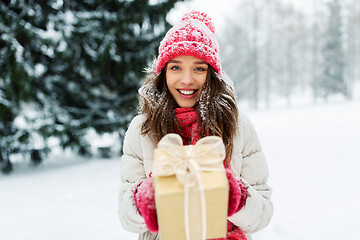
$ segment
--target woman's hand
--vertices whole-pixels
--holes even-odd
[[[149,231],[153,232],[157,232],[158,230],[157,214],[156,210],[153,186],[153,178],[150,176],[145,180],[140,183],[139,184],[136,188],[134,192],[134,198],[136,206],[137,207],[140,214],[141,214],[145,221],[145,223]]]
[[[228,179],[229,185],[229,195],[228,212],[228,216],[231,216],[240,210],[245,203],[246,201],[247,195],[247,191],[246,187],[244,183],[236,179],[231,169],[230,168],[226,168],[226,174]]]

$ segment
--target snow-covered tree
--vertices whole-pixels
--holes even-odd
[[[359,60],[360,56],[360,45],[359,41],[360,33],[360,6],[359,2],[355,0],[352,0],[343,5],[344,17],[344,28],[343,28],[345,32],[344,37],[344,57],[346,64],[344,72],[344,76],[347,88],[348,95],[349,99],[353,97],[356,80],[360,80],[359,69],[360,64]]]
[[[340,93],[347,97],[348,97],[348,91],[344,76],[344,69],[346,64],[344,59],[342,19],[341,16],[341,7],[338,0],[333,0],[328,3],[329,11],[329,16],[323,41],[322,51],[323,57],[322,75],[319,82],[319,90],[321,91],[321,95],[326,98],[332,94]]]
[[[250,107],[255,108],[262,106],[271,107],[271,101],[282,97],[289,107],[292,103],[293,95],[313,91],[314,103],[318,98],[340,93],[350,99],[355,85],[360,78],[360,51],[359,32],[360,6],[357,0],[324,0],[307,3],[300,1],[296,2],[284,0],[240,0],[233,6],[234,12],[227,15],[227,20],[221,34],[219,35],[223,65],[235,84],[235,88],[240,99],[250,103]]]
[[[50,43],[41,37],[41,33],[46,31],[46,25],[50,15],[56,11],[51,5],[53,1],[45,2],[1,1],[0,4],[0,103],[0,167],[3,172],[9,172],[13,169],[10,160],[10,156],[14,154],[26,154],[30,156],[33,163],[37,164],[39,161],[39,154],[41,151],[46,152],[46,146],[38,146],[34,147],[35,135],[30,123],[28,128],[18,122],[26,119],[22,113],[22,104],[25,102],[35,101],[37,92],[35,88],[37,75],[36,72],[37,65],[46,60],[46,56],[43,52],[43,47]]]
[[[89,129],[95,129],[97,133],[118,132],[121,139],[129,122],[136,113],[137,97],[137,90],[144,75],[143,69],[153,59],[160,41],[169,27],[165,17],[178,0],[170,0],[157,2],[145,0],[128,1],[124,0],[62,1],[55,0],[38,1],[5,0],[0,2],[0,79],[0,164],[11,171],[10,155],[16,152],[26,153],[36,164],[50,148],[49,139],[55,139],[64,148],[71,148],[82,154],[90,154],[90,146],[84,137]]]
[[[251,107],[256,108],[258,107],[262,78],[260,69],[260,65],[262,51],[265,47],[264,36],[264,24],[261,20],[264,14],[263,7],[265,1],[261,0],[251,1],[253,0],[242,0],[235,6],[237,9],[241,9],[241,13],[228,19],[232,24],[227,25],[220,36],[219,40],[222,51],[221,53],[224,67],[224,70],[228,73],[235,83],[235,89],[240,99],[247,99],[250,103]]]
[[[222,57],[224,68],[235,82],[235,87],[240,99],[248,99],[252,108],[257,108],[261,102],[265,102],[265,106],[270,107],[271,95],[277,94],[286,98],[288,103],[291,103],[290,98],[296,87],[300,85],[304,87],[308,78],[309,78],[307,73],[310,65],[306,65],[308,56],[307,51],[309,48],[309,38],[308,29],[310,25],[306,23],[304,14],[298,11],[291,4],[285,4],[278,0],[271,0],[267,1],[259,0],[252,1],[246,0],[242,0],[236,8],[240,14],[234,15],[228,23],[224,31],[220,36],[220,41],[222,52]]]

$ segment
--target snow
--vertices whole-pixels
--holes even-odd
[[[0,222],[0,239],[7,240],[29,240],[86,239],[90,240],[107,239],[137,239],[136,234],[128,233],[122,229],[117,216],[117,195],[119,184],[119,159],[107,160],[101,160],[69,159],[70,156],[66,156],[62,164],[51,163],[39,169],[20,170],[7,177],[0,176],[0,211],[1,215]]]
[[[360,102],[348,102],[327,105],[263,112],[254,113],[250,115],[261,139],[264,151],[268,159],[271,177],[269,182],[274,191],[273,198],[275,213],[270,226],[263,231],[255,234],[257,240],[268,239],[280,240],[315,239],[360,239],[360,231],[357,225],[360,214],[360,209],[357,205],[360,201],[359,183],[360,177],[358,173],[360,155],[358,150],[360,141]]]
[[[263,230],[253,235],[253,240],[315,240],[360,239],[360,230],[357,226],[360,214],[360,193],[358,185],[360,178],[358,171],[360,164],[359,144],[360,140],[360,100],[350,102],[339,102],[331,104],[320,104],[316,106],[297,106],[291,109],[281,108],[247,113],[256,128],[269,164],[270,174],[269,184],[273,187],[274,216],[269,226]],[[22,168],[16,165],[14,173],[8,176],[0,175],[0,239],[11,240],[83,239],[92,240],[104,239],[111,240],[120,239],[135,240],[138,236],[122,229],[117,216],[117,198],[119,183],[119,158],[86,160],[67,154],[52,157],[40,168]]]

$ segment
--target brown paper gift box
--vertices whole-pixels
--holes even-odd
[[[185,230],[184,209],[184,187],[181,182],[177,179],[175,175],[170,176],[155,176],[153,185],[155,193],[155,200],[157,212],[160,238],[162,240],[186,240]],[[222,238],[226,237],[227,227],[227,219],[228,199],[229,187],[227,178],[225,172],[202,172],[202,183],[204,188],[206,207],[206,239],[218,238]],[[201,221],[195,222],[191,220],[201,215],[201,209],[197,209],[189,214],[189,224],[192,230],[202,231]],[[189,195],[194,196],[200,196],[198,185],[189,189]]]

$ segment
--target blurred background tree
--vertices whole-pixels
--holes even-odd
[[[350,93],[348,92],[348,88],[346,84],[344,75],[345,71],[345,62],[343,42],[343,25],[341,17],[341,7],[339,4],[338,0],[334,0],[328,3],[329,13],[330,11],[329,17],[326,28],[326,33],[324,36],[324,43],[322,48],[322,52],[324,57],[323,72],[322,77],[319,82],[319,89],[321,89],[321,95],[326,98],[330,95],[334,93],[340,93],[347,97],[350,97]]]
[[[332,98],[351,100],[360,81],[360,41],[358,41],[360,32],[360,5],[358,0],[320,0],[306,1],[284,0],[238,0],[231,5],[232,12],[227,13],[225,22],[226,27],[220,28],[218,34],[222,61],[224,70],[229,74],[234,83],[237,94],[241,103],[248,104],[250,109],[270,108],[274,106],[284,105],[288,107],[292,106],[297,97],[310,99],[310,103],[325,102]],[[308,8],[299,7],[302,2],[307,2]]]
[[[156,54],[159,43],[170,26],[166,19],[167,14],[174,6],[177,0],[159,1],[138,0],[134,1],[120,0],[95,0],[79,1],[55,0],[43,1],[5,0],[0,2],[0,168],[4,173],[12,170],[11,158],[12,154],[20,154],[26,159],[30,159],[33,164],[38,165],[55,144],[65,148],[70,148],[83,155],[91,155],[90,144],[85,137],[90,128],[99,134],[117,132],[121,141],[129,122],[136,113],[137,99],[137,90],[144,75],[143,70]]]

